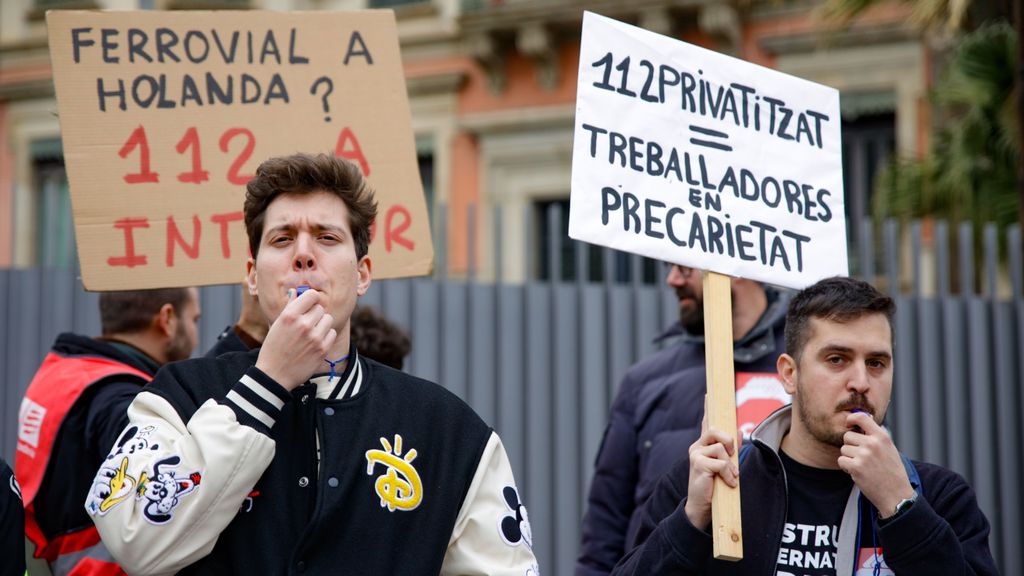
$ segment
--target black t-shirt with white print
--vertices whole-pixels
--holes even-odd
[[[788,510],[777,562],[777,576],[830,576],[851,574],[849,566],[837,572],[835,565],[839,531],[844,510],[854,484],[851,477],[842,470],[820,469],[801,464],[780,451],[788,485]],[[856,576],[889,576],[893,574],[885,564],[881,549],[877,547],[877,531],[874,527],[875,511],[862,496],[861,501],[861,533],[858,547]]]
[[[846,504],[853,486],[852,478],[841,470],[820,469],[800,464],[780,450],[788,487],[788,511],[777,562],[777,576],[835,576],[835,563],[839,529]]]

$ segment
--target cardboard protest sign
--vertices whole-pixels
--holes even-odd
[[[187,12],[119,12],[53,11],[47,14],[50,47],[83,282],[88,290],[110,290],[240,282],[249,249],[241,214],[246,183],[264,158],[300,152],[330,152],[357,162],[376,192],[379,208],[370,251],[375,278],[428,274],[434,261],[427,214],[419,174],[393,12],[372,10],[353,13]]]
[[[589,13],[584,18],[579,71],[573,159],[569,235],[574,238],[705,270],[797,288],[804,287],[823,277],[848,274],[841,153],[838,91]]]

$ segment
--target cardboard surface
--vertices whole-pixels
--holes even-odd
[[[89,291],[237,283],[249,249],[241,214],[246,182],[264,158],[298,152],[333,152],[359,162],[376,194],[379,210],[370,252],[375,279],[429,274],[434,259],[428,219],[418,168],[395,22],[392,11],[371,10],[356,12],[124,12],[50,11],[46,17],[83,282]]]
[[[570,237],[670,262],[799,289],[829,275],[848,275],[841,149],[839,97],[838,91],[587,12],[584,17],[578,84],[569,227]]]

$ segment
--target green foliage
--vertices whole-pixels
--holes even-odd
[[[962,36],[953,53],[945,73],[935,88],[932,97],[938,117],[944,119],[940,128],[934,136],[932,150],[922,160],[900,159],[882,172],[877,182],[873,208],[876,217],[932,217],[957,222],[971,219],[979,228],[983,222],[996,222],[1002,227],[1017,221],[1019,198],[1016,187],[1016,172],[1020,146],[1014,94],[1014,72],[1016,68],[1016,34],[1008,24],[1000,22],[986,25]]]

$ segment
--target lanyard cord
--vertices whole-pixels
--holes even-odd
[[[874,563],[872,573],[873,576],[880,576],[881,562],[878,555],[876,523],[873,518],[870,520],[872,529],[872,552],[874,559]],[[855,556],[854,573],[859,569],[859,560],[861,535],[862,507],[862,500],[858,505],[858,515],[857,532]]]
[[[329,381],[333,381],[335,374],[335,366],[340,363],[346,360],[350,355],[346,355],[333,362],[330,360],[325,358],[324,361],[330,365],[330,370]]]

